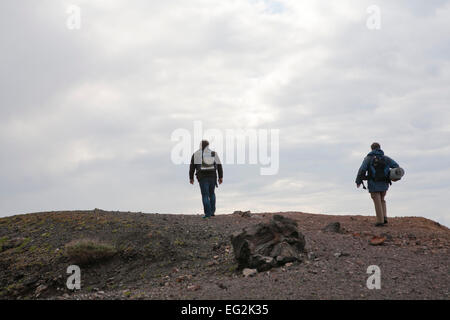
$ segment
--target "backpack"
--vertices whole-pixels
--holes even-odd
[[[206,155],[204,151],[206,150],[203,150],[202,153],[202,163],[200,167],[200,170],[214,170],[216,169],[215,156],[215,151],[211,151],[210,153],[206,153]]]
[[[369,165],[368,174],[368,178],[377,182],[382,181],[386,182],[390,182],[389,179],[389,168],[385,157],[380,155],[374,155],[370,161]]]

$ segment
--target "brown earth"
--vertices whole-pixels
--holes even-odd
[[[335,216],[295,212],[277,213],[295,219],[306,240],[307,256],[304,260],[246,278],[237,267],[230,241],[230,235],[246,226],[271,219],[275,213],[262,213],[243,218],[237,214],[220,215],[205,221],[198,215],[181,215],[108,212],[96,209],[92,211],[54,212],[19,215],[0,219],[0,299],[445,299],[449,299],[450,275],[450,230],[436,222],[420,217],[390,218],[387,226],[375,228],[375,217],[357,216]],[[65,244],[82,239],[95,239],[115,247],[117,252],[113,257],[93,264],[81,266],[81,290],[74,292],[66,289],[67,267],[74,263],[66,255]],[[366,272],[371,264],[381,268],[381,290],[369,290],[365,284],[369,276]],[[331,222],[341,222],[342,234],[321,230]],[[374,246],[369,243],[374,236],[386,239],[381,245]]]

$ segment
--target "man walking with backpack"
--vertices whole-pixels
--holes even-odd
[[[209,149],[209,142],[206,140],[202,140],[200,144],[200,149],[193,154],[191,160],[189,173],[190,183],[194,185],[194,172],[196,172],[197,179],[199,183],[201,192],[204,211],[204,215],[203,218],[208,218],[215,215],[216,206],[215,188],[217,186],[217,176],[216,172],[217,170],[219,184],[221,184],[223,180],[223,171],[221,162],[216,152]]]
[[[391,183],[390,176],[390,168],[399,168],[399,165],[392,159],[384,155],[384,153],[381,149],[380,144],[375,142],[371,146],[372,151],[366,156],[359,170],[355,181],[358,188],[363,184],[364,189],[366,189],[362,180],[367,180],[369,192],[374,203],[377,218],[375,226],[379,227],[387,224],[387,214],[385,197]]]

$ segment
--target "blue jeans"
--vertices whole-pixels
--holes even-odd
[[[199,181],[201,192],[204,211],[205,216],[209,217],[214,214],[216,209],[215,206],[216,202],[215,193],[215,189],[216,183],[215,179],[208,178],[204,178]]]

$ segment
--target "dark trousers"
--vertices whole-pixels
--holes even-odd
[[[201,192],[204,211],[205,216],[209,217],[213,215],[214,215],[216,209],[215,204],[216,204],[215,191],[216,183],[215,179],[208,178],[204,178],[199,181]]]

